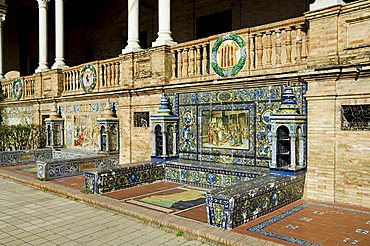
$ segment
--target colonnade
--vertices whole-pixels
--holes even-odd
[[[55,51],[56,57],[52,69],[61,69],[67,67],[64,60],[64,0],[55,0]],[[128,39],[126,47],[122,50],[122,54],[133,52],[141,50],[139,39],[139,0],[128,0]],[[48,48],[47,47],[47,11],[49,0],[37,0],[39,9],[39,65],[35,72],[42,72],[48,70],[47,55]],[[153,46],[170,45],[176,44],[171,37],[170,22],[170,0],[158,0],[159,31],[157,40],[153,42]]]
[[[64,56],[64,0],[55,0],[55,52],[56,56],[55,61],[51,68],[54,69],[61,69],[67,67],[65,63]],[[158,36],[151,46],[172,45],[177,43],[172,39],[172,35],[170,27],[171,11],[171,0],[158,0]],[[39,65],[35,72],[41,72],[49,70],[47,59],[48,55],[47,54],[48,50],[47,43],[48,36],[47,29],[47,11],[50,0],[35,0],[38,2],[39,14]],[[139,0],[128,0],[128,39],[127,44],[121,53],[124,54],[141,50],[139,39]],[[3,23],[5,19],[6,11],[5,0],[0,0],[0,80],[4,79],[3,72],[3,47],[2,37]],[[341,0],[316,0],[310,6],[310,10],[315,10],[332,6],[346,4]]]

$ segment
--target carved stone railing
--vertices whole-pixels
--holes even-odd
[[[24,89],[24,99],[33,98],[34,98],[35,94],[35,80],[33,76],[32,75],[30,76],[23,77]]]
[[[171,56],[172,72],[171,79],[204,76],[209,75],[210,61],[210,49],[209,51],[210,46],[209,39],[205,38],[206,39],[201,39],[184,43],[171,47]]]
[[[12,97],[12,86],[13,80],[4,80],[2,81],[1,82],[2,90],[4,98],[4,100],[10,100]]]
[[[250,63],[249,68],[250,70],[274,68],[279,67],[305,64],[308,56],[308,37],[307,33],[308,29],[305,23],[305,17],[299,17],[270,24],[251,28],[249,30],[250,45],[249,50],[249,58]]]
[[[64,68],[62,73],[63,75],[63,90],[64,94],[75,93],[80,93],[83,91],[80,84],[80,72],[82,69],[84,65],[85,64],[82,64],[77,66],[71,67],[65,69]]]
[[[35,94],[36,90],[35,91],[36,86],[35,77],[32,75],[28,76],[25,76],[17,78],[17,79],[21,81],[22,85],[20,97],[16,100],[30,99],[31,99],[35,98]],[[15,100],[13,96],[13,84],[15,80],[16,79],[11,79],[13,80],[5,80],[1,81],[1,84],[4,97],[4,100],[8,101],[9,100]]]
[[[63,88],[64,94],[76,94],[83,93],[83,89],[80,81],[81,79],[81,72],[86,64],[92,65],[95,69],[96,73],[96,85],[93,91],[98,91],[110,89],[118,87],[122,84],[121,73],[121,60],[120,56],[115,58],[83,64],[76,66],[67,68],[62,70],[63,76]]]
[[[100,76],[99,83],[99,89],[106,88],[118,87],[122,84],[121,73],[121,59],[122,58],[118,57],[116,58],[110,59],[102,61],[99,61],[99,71]]]
[[[306,26],[304,17],[291,19],[255,27],[242,29],[231,32],[241,36],[244,40],[246,44],[247,54],[247,60],[240,74],[241,76],[256,75],[262,73],[264,74],[289,71],[298,69],[295,65],[306,65],[308,53],[308,27]],[[210,67],[211,53],[212,47],[221,34],[206,38],[179,44],[171,47],[171,63],[172,73],[171,80],[188,79],[193,80],[200,77],[215,76],[215,72]]]

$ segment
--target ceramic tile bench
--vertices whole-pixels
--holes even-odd
[[[84,171],[85,183],[85,190],[92,193],[96,194],[100,194],[114,191],[136,186],[141,184],[154,182],[154,181],[163,179],[163,174],[164,172],[162,164],[147,162],[149,163],[137,163],[121,165],[118,165],[111,168],[98,168],[86,170]]]
[[[71,150],[57,150],[49,148],[43,148],[45,149],[28,150],[10,151],[0,152],[0,166],[5,166],[24,165],[38,162],[37,160],[41,161],[45,161],[53,159],[62,158],[72,158],[77,156],[86,155],[91,155],[91,152],[83,152]]]
[[[203,162],[187,160],[179,160],[175,161],[168,161],[164,163],[165,180],[202,187],[213,188],[220,188],[244,182],[255,178],[267,175],[269,172],[265,169],[235,165],[231,166],[230,165],[212,162]]]
[[[47,180],[60,178],[74,176],[83,174],[84,170],[98,167],[105,168],[110,168],[117,165],[119,160],[118,155],[105,155],[91,154],[89,155],[82,155],[70,157],[50,159],[51,160],[37,161],[37,177],[41,179],[45,179]]]
[[[259,177],[252,180],[223,188],[209,191],[206,195],[207,212],[209,224],[215,226],[225,229],[231,229],[261,216],[302,198],[304,188],[305,174],[300,174],[293,176],[273,174]]]
[[[225,229],[230,229],[247,222],[301,198],[303,194],[304,181],[305,175],[303,174],[293,176],[274,174],[270,174],[269,170],[259,168],[239,166],[233,166],[216,163],[178,160],[161,163],[149,162],[145,163],[122,165],[115,166],[114,168],[101,168],[86,170],[84,171],[86,191],[96,194],[106,193],[160,180],[164,180],[196,186],[210,188],[206,195],[206,200],[208,219],[209,224],[215,226]]]

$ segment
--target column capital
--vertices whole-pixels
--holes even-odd
[[[50,0],[37,0],[38,4],[39,7],[42,8],[47,8],[48,6],[48,2],[49,4]]]

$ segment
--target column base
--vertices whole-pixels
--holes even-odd
[[[35,74],[36,73],[44,72],[50,70],[47,65],[46,65],[42,64],[44,65],[39,65],[39,67],[35,70]]]
[[[63,62],[65,61],[63,61],[57,60],[59,61],[55,61],[55,62],[51,68],[52,69],[60,69],[66,68],[70,67],[68,66]]]
[[[4,75],[2,74],[0,74],[0,81],[5,80],[6,79]]]
[[[172,40],[163,40],[157,39],[156,41],[152,43],[152,47],[162,46],[165,45],[169,46],[177,44],[178,43]]]
[[[311,11],[312,11],[324,8],[340,5],[344,5],[346,3],[342,0],[317,0],[312,4],[310,4],[309,9]]]
[[[133,47],[127,46],[123,49],[122,50],[122,54],[125,54],[135,52],[140,51],[143,49],[139,46],[140,47]]]

